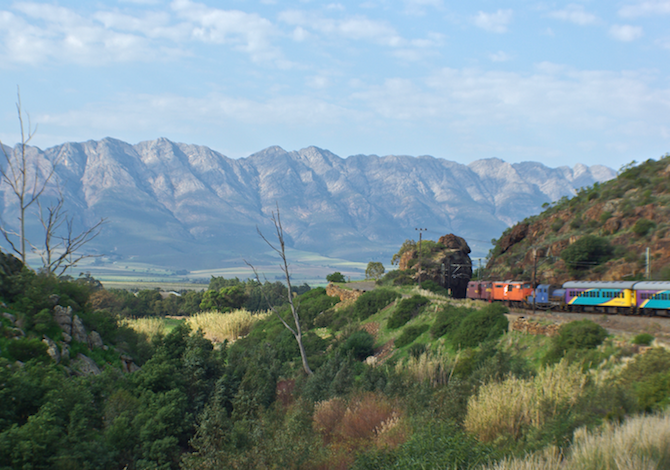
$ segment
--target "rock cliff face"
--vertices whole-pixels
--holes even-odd
[[[89,226],[101,217],[108,218],[102,234],[86,247],[106,255],[99,263],[131,260],[188,269],[220,268],[239,261],[239,257],[267,251],[256,234],[256,225],[266,229],[269,214],[279,204],[289,247],[366,263],[372,257],[386,262],[415,226],[425,226],[439,233],[457,233],[485,253],[487,243],[472,240],[489,240],[517,221],[541,211],[541,204],[574,193],[576,188],[614,177],[616,173],[605,167],[548,168],[538,163],[510,164],[494,158],[465,165],[428,156],[376,156],[356,155],[343,159],[326,150],[311,147],[291,152],[273,146],[244,159],[232,160],[206,147],[174,143],[164,138],[132,145],[110,138],[104,140],[65,144],[42,151],[32,147],[29,152],[39,160],[58,160],[57,173],[70,211],[78,226]],[[16,220],[7,188],[0,185],[0,192],[4,191],[0,212],[6,221]]]

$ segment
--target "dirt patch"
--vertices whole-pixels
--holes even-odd
[[[392,354],[394,350],[394,345],[395,339],[391,339],[386,343],[382,346],[374,351],[374,361],[371,361],[376,365],[380,365],[384,363]]]
[[[366,331],[376,339],[379,332],[380,326],[378,322],[371,322],[362,326],[361,329]]]

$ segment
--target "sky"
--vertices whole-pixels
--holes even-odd
[[[132,143],[164,137],[177,142],[205,145],[231,158],[242,158],[275,144],[291,151],[314,145],[344,157],[357,154],[432,156],[465,163],[494,156],[509,162],[538,161],[552,167],[601,164],[616,169],[632,161],[659,157],[670,151],[670,0],[624,0],[555,2],[529,1],[370,0],[333,2],[262,0],[199,1],[191,0],[110,0],[27,2],[0,1],[0,140],[11,145],[20,139],[16,107],[18,86],[23,108],[38,129],[31,143],[43,149],[59,144],[111,137]]]

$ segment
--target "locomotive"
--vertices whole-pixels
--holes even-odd
[[[525,308],[554,309],[575,312],[586,312],[651,316],[656,315],[670,316],[670,281],[567,281],[560,287],[547,284],[540,284],[534,290],[530,283],[515,281],[469,281],[466,297],[472,299],[503,302],[508,306]]]

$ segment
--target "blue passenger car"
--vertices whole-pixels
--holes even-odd
[[[666,314],[670,311],[670,281],[643,281],[635,283],[634,287],[636,294],[636,304],[640,312],[644,314],[651,314],[655,313]]]
[[[601,311],[605,313],[615,313],[620,310],[624,309],[630,311],[636,304],[636,300],[633,289],[636,283],[631,281],[569,281],[563,284],[565,291],[565,303],[571,310],[580,311]]]

